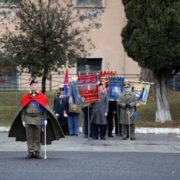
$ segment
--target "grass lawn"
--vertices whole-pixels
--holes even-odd
[[[174,92],[170,91],[168,96],[172,115],[173,119],[173,121],[164,123],[156,123],[155,120],[155,115],[156,105],[154,99],[155,99],[151,94],[148,101],[146,105],[141,105],[137,110],[137,123],[136,123],[138,127],[180,127],[180,93],[178,92]],[[9,126],[12,122],[12,120],[20,106],[19,103],[21,96],[25,93],[23,92],[0,92],[0,126]],[[55,94],[55,92],[49,92],[46,94],[49,100],[49,103],[52,109],[53,106],[53,102]]]
[[[142,105],[138,108],[137,113],[137,121],[136,125],[140,127],[180,127],[180,93],[178,92],[170,91],[168,96],[170,107],[171,113],[173,120],[173,121],[163,123],[159,123],[155,122],[155,116],[156,106],[155,97],[150,96],[148,101],[146,105]]]

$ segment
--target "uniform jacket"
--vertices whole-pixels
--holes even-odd
[[[22,123],[22,118],[21,114],[23,111],[23,110],[27,105],[27,104],[33,100],[37,102],[42,106],[44,107],[47,118],[48,123],[46,127],[46,144],[52,144],[50,143],[54,140],[59,140],[60,138],[64,138],[64,134],[59,123],[58,122],[53,112],[50,108],[48,104],[48,100],[47,100],[46,96],[41,93],[37,93],[39,94],[35,97],[30,97],[30,93],[26,93],[22,98],[20,102],[21,106],[14,118],[14,119],[9,132],[9,137],[15,137],[16,139],[16,141],[26,141],[26,135],[25,128]],[[44,143],[44,134],[42,130],[42,139],[41,141],[43,145]]]
[[[119,102],[118,102],[121,108],[120,117],[120,123],[125,124],[129,124],[128,113],[129,111],[130,113],[130,124],[134,124],[135,122],[132,117],[133,117],[133,114],[135,110],[136,105],[136,101],[135,94],[129,92],[127,95],[124,91],[124,94],[123,92],[119,99]],[[126,105],[126,104],[128,104],[131,106],[127,108]]]
[[[96,103],[92,105],[92,115],[91,117],[92,123],[99,125],[105,125],[107,124],[107,120],[105,114],[106,113],[108,113],[108,97],[106,93],[102,93],[98,96],[100,96],[100,98],[99,102]]]
[[[58,120],[61,126],[68,126],[67,121],[67,117],[64,117],[64,112],[66,109],[66,105],[67,107],[68,100],[67,96],[62,96],[64,97],[58,96],[57,95],[54,99],[54,110],[55,114],[58,114]]]

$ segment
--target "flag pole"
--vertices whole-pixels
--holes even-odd
[[[89,105],[88,106],[88,140],[90,140],[90,118]]]
[[[91,134],[90,130],[91,132],[91,128],[90,125],[91,127],[90,114],[90,103],[88,106],[88,140],[90,140],[90,132]],[[90,67],[88,66],[86,66],[86,75],[89,75],[90,73]]]
[[[43,125],[45,125],[44,134],[44,144],[45,142],[44,151],[44,159],[47,159],[46,151],[47,153],[46,146],[46,124]]]
[[[129,129],[128,127],[129,131],[129,141],[130,139],[130,135],[131,137],[130,130],[130,110],[127,111],[128,117]]]
[[[117,131],[118,136],[120,136],[120,116],[119,118],[120,114],[118,105],[118,101],[114,101],[116,102],[116,106],[117,120],[117,129],[118,133]]]

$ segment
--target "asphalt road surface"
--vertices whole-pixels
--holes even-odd
[[[68,152],[59,151],[61,152],[54,151],[56,152],[48,152],[48,157],[46,160],[42,159],[41,160],[33,159],[28,160],[24,158],[26,156],[26,152],[0,152],[0,180],[60,180],[58,179],[67,180],[180,180],[180,154],[176,153],[148,153],[140,152],[136,153],[130,152],[129,153],[123,152]]]
[[[124,141],[119,138],[121,137],[108,138],[104,141],[100,140],[89,140],[84,138],[82,133],[77,137],[72,137],[68,136],[64,139],[53,142],[51,146],[47,146],[47,159],[45,160],[30,159],[30,160],[25,159],[27,148],[26,142],[16,142],[14,138],[8,138],[8,133],[0,132],[0,180],[180,180],[180,136],[175,134],[160,135],[154,134],[137,134],[137,138],[136,141]],[[43,156],[44,147],[43,146],[41,155]]]

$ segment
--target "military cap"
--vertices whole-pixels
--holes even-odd
[[[130,88],[131,84],[130,86],[130,83],[127,82],[123,84],[123,87],[126,88]]]
[[[30,82],[29,86],[30,84],[30,86],[34,83],[36,83],[37,85],[38,81],[34,79],[33,78]]]

